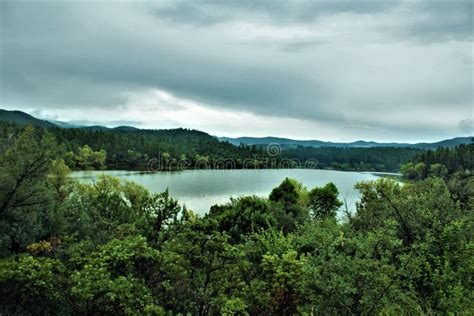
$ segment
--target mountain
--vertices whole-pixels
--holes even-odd
[[[472,136],[470,137],[458,137],[433,143],[421,143],[415,144],[413,145],[417,147],[415,148],[426,149],[435,149],[439,147],[449,147],[449,148],[457,146],[463,144],[469,144],[473,142],[474,137]]]
[[[421,149],[435,149],[439,147],[454,147],[461,144],[470,144],[472,137],[459,137],[431,143],[400,143],[392,142],[388,143],[360,140],[353,142],[329,142],[318,140],[297,140],[285,138],[273,137],[240,137],[236,138],[220,137],[219,141],[227,142],[237,146],[241,144],[254,145],[261,146],[276,143],[285,148],[292,148],[301,146],[318,148],[323,147],[354,148],[377,147],[405,147]],[[9,122],[20,124],[30,124],[43,127],[56,127],[68,129],[75,128],[93,131],[112,131],[127,132],[140,131],[142,130],[131,126],[120,126],[113,128],[98,125],[90,126],[83,126],[60,121],[52,121],[42,120],[20,111],[10,111],[0,109],[0,121]]]
[[[403,147],[423,149],[427,150],[430,149],[435,149],[441,146],[444,147],[454,147],[461,144],[470,144],[472,137],[458,137],[431,143],[398,143],[394,142],[386,143],[382,142],[366,141],[361,140],[353,142],[328,142],[317,140],[297,140],[285,138],[271,137],[240,137],[236,138],[220,137],[219,140],[228,142],[237,146],[241,144],[245,144],[250,146],[254,145],[258,146],[267,145],[272,143],[276,143],[284,147],[291,147],[291,148],[300,146],[320,148],[321,147],[355,148],[374,147]]]
[[[240,137],[236,138],[220,137],[219,139],[223,141],[227,141],[235,145],[239,145],[242,143],[249,145],[263,145],[273,143],[277,143],[283,146],[295,147],[299,146],[314,147],[337,147],[341,148],[348,147],[398,147],[410,147],[414,144],[402,143],[380,143],[372,141],[366,141],[360,140],[353,142],[348,143],[336,142],[329,142],[318,140],[297,140],[285,138],[271,137],[263,137],[259,138],[255,137]]]
[[[125,132],[128,131],[136,131],[140,129],[132,126],[120,126],[112,128],[107,127],[99,125],[80,125],[61,121],[53,120],[44,120],[36,118],[24,112],[15,110],[11,111],[0,109],[0,121],[21,124],[31,124],[36,126],[47,127],[58,127],[68,129],[75,128],[96,131],[113,130]]]
[[[132,126],[119,126],[112,129],[118,131],[131,132],[141,130],[137,128]]]
[[[43,120],[38,119],[26,113],[19,111],[11,111],[0,109],[0,121],[21,124],[30,124],[43,127],[52,127],[56,126],[56,125],[50,122]]]

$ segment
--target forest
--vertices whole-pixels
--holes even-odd
[[[441,147],[435,150],[430,150],[416,154],[409,159],[407,163],[401,165],[401,171],[404,177],[408,179],[424,179],[433,175],[440,177],[446,178],[450,175],[472,169],[473,159],[474,159],[472,147],[472,144],[468,145],[462,144],[453,149]],[[474,137],[472,141],[474,144]]]
[[[287,168],[307,168],[330,169],[348,171],[373,171],[398,172],[401,164],[423,150],[412,148],[379,147],[357,148],[343,148],[329,147],[317,148],[300,146],[293,148],[272,144],[267,146],[245,145],[236,146],[227,142],[223,142],[208,134],[200,131],[184,129],[158,130],[143,130],[131,128],[122,128],[109,130],[89,128],[72,128],[68,129],[56,127],[47,128],[36,126],[38,132],[50,132],[60,145],[66,165],[73,170],[96,169],[114,169],[150,171],[194,169]],[[13,123],[0,122],[0,138],[5,145],[11,136],[17,134],[26,128],[26,126]]]
[[[68,152],[90,140],[90,149],[99,153],[106,141],[127,148],[122,142],[127,136],[134,149],[152,147],[152,140],[141,134],[115,134],[70,130],[43,130],[25,127],[14,133],[3,130],[0,161],[0,315],[110,315],[115,314],[185,315],[242,315],[387,314],[474,314],[473,278],[474,272],[473,244],[474,170],[473,158],[474,144],[453,149],[419,153],[401,169],[406,177],[404,184],[388,179],[356,184],[362,196],[354,213],[346,212],[333,183],[321,187],[307,188],[293,179],[284,179],[267,197],[247,196],[233,199],[227,204],[213,206],[205,216],[199,216],[183,207],[166,192],[152,193],[137,184],[104,175],[91,185],[69,180]],[[196,139],[183,139],[183,152],[169,147],[170,154],[193,155],[207,137],[196,133]],[[223,148],[240,153],[252,152],[252,148],[234,149],[223,143]],[[412,177],[411,168],[429,170],[418,177]],[[107,157],[116,157],[113,151],[106,147]],[[183,131],[170,132],[177,138]],[[343,219],[337,219],[338,212],[344,212]]]
[[[301,161],[306,161],[310,159],[314,159],[318,161],[318,168],[325,169],[330,169],[348,171],[361,171],[398,172],[401,164],[423,151],[419,149],[402,147],[378,147],[356,148],[326,147],[317,148],[300,146],[296,148],[290,148],[283,151],[281,155],[289,159],[295,158]]]

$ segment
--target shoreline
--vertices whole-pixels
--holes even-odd
[[[148,170],[136,169],[110,168],[104,169],[97,169],[83,170],[71,169],[71,172],[86,172],[91,171],[95,172],[102,171],[121,171],[129,173],[141,173],[145,174],[162,173],[166,173],[187,171],[192,170],[209,171],[213,170],[219,171],[242,170],[252,170],[256,171],[261,170],[314,170],[329,171],[352,172],[356,172],[366,174],[382,175],[395,176],[402,176],[402,174],[397,172],[389,171],[377,171],[365,170],[351,169],[347,170],[327,168],[196,168],[174,169],[169,169],[152,171]]]

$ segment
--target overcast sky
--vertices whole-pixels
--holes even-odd
[[[145,128],[163,128],[184,127],[199,129],[220,136],[276,136],[337,141],[364,139],[383,141],[428,141],[473,134],[473,5],[471,1],[329,1],[325,2],[229,1],[182,2],[176,1],[123,3],[101,2],[8,2],[1,0],[0,108],[22,110],[42,118],[106,125],[132,125]]]

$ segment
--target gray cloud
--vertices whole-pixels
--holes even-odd
[[[461,132],[467,135],[473,135],[474,133],[474,123],[473,119],[469,118],[467,119],[461,120],[458,125],[459,125],[459,130],[460,128]]]
[[[257,1],[253,0],[235,1],[203,1],[174,1],[150,10],[158,19],[167,20],[180,24],[199,26],[206,26],[238,20],[255,21],[269,20],[274,23],[285,24],[301,24],[314,22],[320,19],[343,14],[353,14],[356,20],[358,15],[367,15],[386,14],[392,12],[400,14],[405,21],[390,27],[380,27],[380,31],[391,32],[399,35],[403,38],[414,38],[425,41],[452,40],[472,40],[473,2],[464,0],[452,1],[364,1],[343,0],[331,1],[296,1],[291,3],[283,1]]]
[[[62,3],[56,2],[28,3],[1,2],[1,86],[0,105],[19,108],[60,109],[82,109],[109,108],[112,114],[124,110],[128,100],[127,94],[156,89],[164,90],[180,98],[192,100],[215,109],[249,112],[268,117],[294,118],[333,125],[335,131],[358,131],[362,129],[384,131],[387,138],[406,137],[409,130],[411,137],[423,137],[425,133],[450,136],[457,131],[458,122],[469,115],[472,101],[472,3],[368,1],[306,2],[289,3],[264,1],[180,2],[144,3]],[[424,122],[411,118],[425,112]]]
[[[236,20],[242,19],[250,21],[258,20],[263,18],[271,20],[276,23],[303,23],[312,22],[323,16],[334,14],[348,13],[365,14],[384,11],[399,5],[395,2],[391,1],[352,1],[348,0],[330,1],[298,1],[290,2],[265,0],[267,1],[244,0],[242,1],[193,1],[191,4],[186,1],[175,1],[171,3],[154,8],[152,11],[158,19],[164,19],[179,23],[200,26],[206,26],[212,24],[225,23]]]
[[[424,1],[409,3],[409,14],[413,14],[415,17],[420,16],[420,18],[410,21],[403,35],[414,37],[421,40],[428,41],[473,40],[473,1],[457,1],[453,2],[447,1]]]

